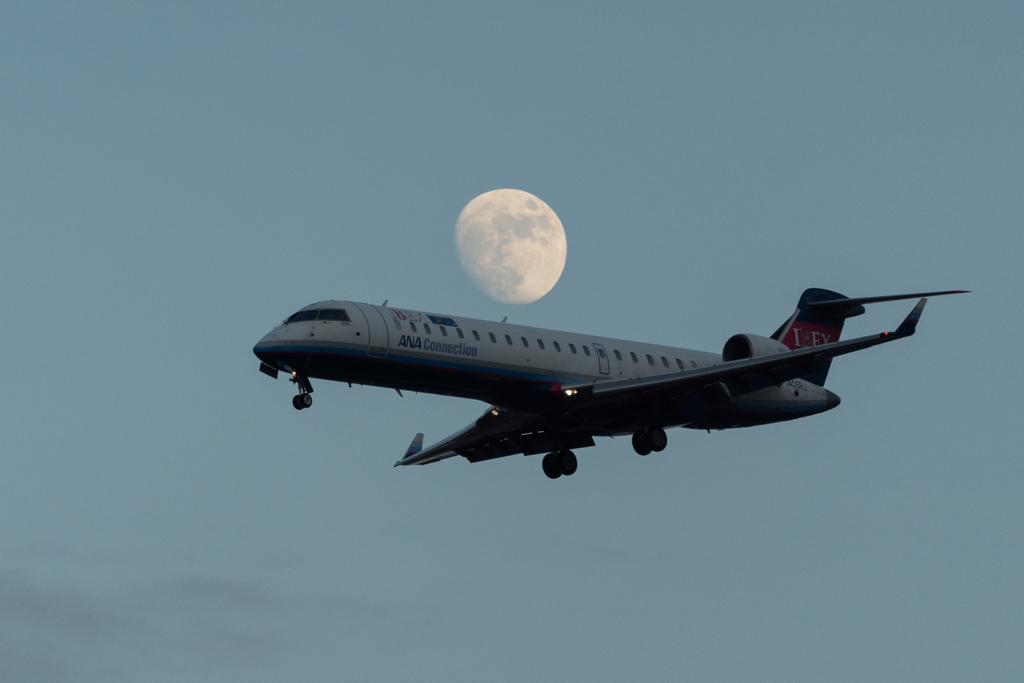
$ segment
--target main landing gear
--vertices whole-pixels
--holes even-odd
[[[293,397],[292,402],[293,406],[296,410],[300,410],[311,407],[313,402],[311,395],[313,389],[307,377],[297,375],[293,375],[290,380],[298,386],[299,394]]]
[[[569,476],[576,472],[578,465],[577,459],[573,452],[569,450],[563,450],[545,455],[542,461],[542,467],[545,475],[552,479],[556,479],[562,475]]]
[[[639,455],[644,456],[652,452],[661,452],[667,447],[667,436],[664,430],[658,427],[639,430],[633,434],[632,443],[634,449]]]

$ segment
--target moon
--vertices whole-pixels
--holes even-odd
[[[567,254],[567,244],[563,226],[555,212],[543,201],[530,193],[513,189],[499,189],[482,194],[470,201],[459,215],[455,228],[455,243],[459,259],[466,273],[476,286],[489,297],[503,303],[524,304],[534,302],[548,293],[558,281],[563,271]]]

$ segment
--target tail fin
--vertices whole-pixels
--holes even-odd
[[[791,349],[796,349],[825,344],[838,341],[846,318],[863,314],[865,310],[862,305],[856,304],[842,308],[835,306],[819,309],[814,308],[808,305],[815,302],[849,299],[848,297],[829,290],[814,288],[804,291],[799,301],[796,311],[771,337]],[[831,362],[831,358],[817,361],[814,368],[800,378],[820,386],[824,385]]]
[[[854,317],[865,313],[864,304],[920,298],[918,305],[894,334],[907,337],[913,334],[927,297],[964,293],[970,293],[964,290],[951,290],[921,293],[852,298],[825,289],[806,289],[802,295],[795,312],[771,337],[791,349],[804,348],[838,341],[846,318]],[[819,360],[802,378],[820,386],[824,384],[832,359]]]

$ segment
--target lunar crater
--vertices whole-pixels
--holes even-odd
[[[567,244],[563,226],[555,212],[544,202],[530,193],[512,189],[502,189],[485,193],[472,200],[461,212],[455,227],[455,241],[459,259],[468,276],[480,290],[495,300],[507,303],[524,304],[538,300],[552,289],[562,274],[567,254]]]

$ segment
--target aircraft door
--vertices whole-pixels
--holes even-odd
[[[389,344],[389,332],[386,320],[378,307],[359,303],[355,304],[362,314],[367,324],[367,354],[372,357],[378,357],[383,358],[387,356]]]
[[[599,366],[599,373],[603,375],[608,375],[610,371],[610,363],[607,352],[605,350],[602,344],[596,343],[591,344],[597,353]]]

